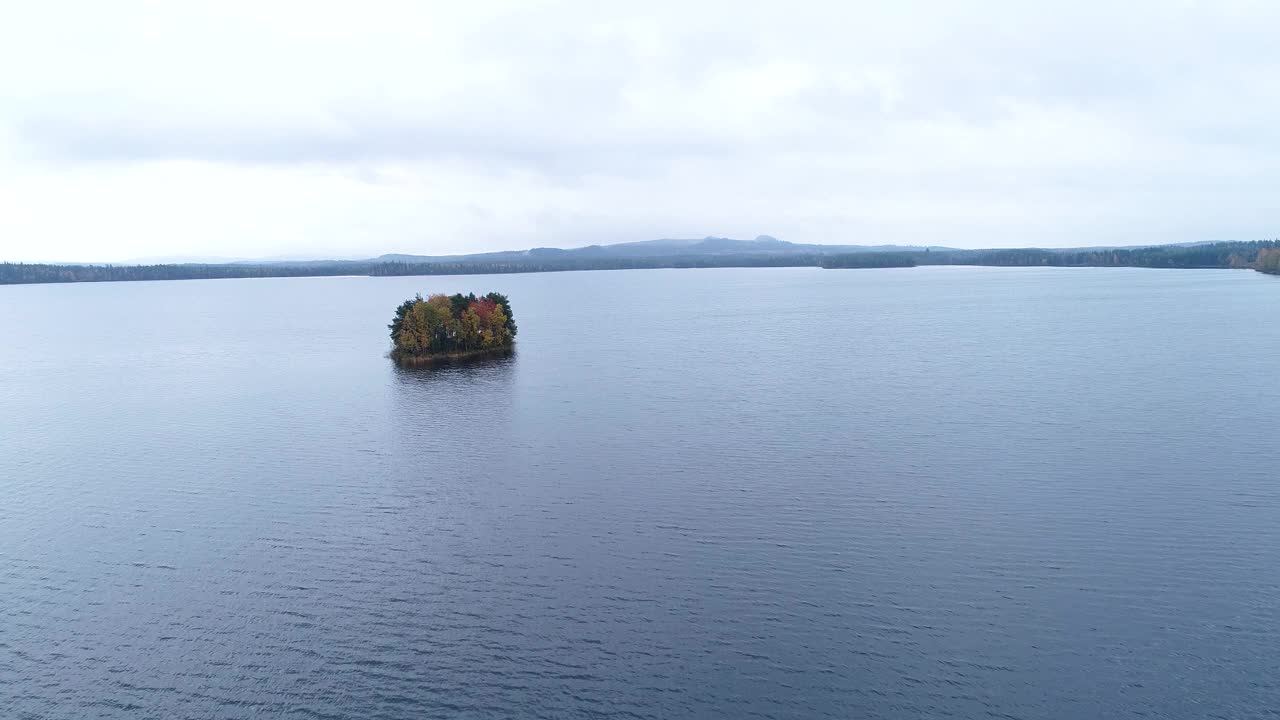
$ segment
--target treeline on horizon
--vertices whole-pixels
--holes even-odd
[[[0,284],[96,282],[256,278],[337,276],[368,274],[368,263],[353,263],[304,265],[264,264],[260,265],[238,264],[79,265],[0,263]]]
[[[1187,246],[1173,245],[1130,248],[1070,249],[991,249],[973,250],[871,251],[833,255],[811,254],[740,254],[635,258],[537,258],[490,261],[381,262],[377,261],[337,261],[312,263],[127,265],[76,265],[0,263],[0,284],[288,277],[458,275],[631,269],[761,267],[880,268],[935,265],[1026,267],[1248,268],[1280,275],[1280,242],[1272,240],[1205,243]]]
[[[1280,246],[1272,246],[1260,250],[1253,266],[1258,271],[1270,274],[1280,274]]]
[[[1280,241],[1247,241],[1243,242],[1223,242],[1184,246],[1171,245],[1133,248],[1072,249],[1068,250],[1027,248],[1023,249],[933,250],[899,253],[882,253],[890,258],[865,258],[862,253],[844,254],[824,258],[823,267],[838,268],[908,267],[922,265],[957,265],[1013,267],[1128,267],[1184,269],[1249,268],[1280,274]]]

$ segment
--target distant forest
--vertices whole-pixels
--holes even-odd
[[[1050,249],[931,250],[903,253],[883,253],[902,266],[929,265],[960,265],[1014,267],[1131,267],[1154,268],[1250,268],[1273,273],[1280,272],[1280,244],[1276,241],[1253,241],[1249,242],[1221,242],[1187,246],[1173,245],[1135,248],[1058,250]],[[824,258],[823,267],[840,268],[886,267],[887,258],[865,257],[882,253],[854,253]]]
[[[1272,274],[1280,274],[1280,247],[1274,246],[1260,249],[1259,253],[1253,266],[1261,272]]]
[[[630,269],[745,267],[791,267],[868,268],[955,265],[1021,267],[1247,268],[1280,275],[1280,241],[1249,241],[1111,249],[1037,249],[933,250],[881,252],[869,251],[832,255],[812,253],[788,254],[749,253],[690,256],[619,258],[516,258],[497,261],[459,259],[428,262],[337,261],[298,263],[265,263],[134,265],[75,265],[0,263],[0,284],[283,277],[456,275]]]

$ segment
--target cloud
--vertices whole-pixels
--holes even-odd
[[[1278,55],[1268,35],[1280,10],[1262,2],[1016,3],[680,3],[663,0],[637,5],[567,0],[543,3],[24,3],[0,12],[0,209],[0,256],[17,259],[113,259],[152,255],[374,254],[387,251],[456,252],[713,233],[822,242],[926,242],[968,246],[1176,241],[1273,235],[1269,197],[1280,173],[1268,159],[1280,149]]]

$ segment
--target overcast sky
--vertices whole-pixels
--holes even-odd
[[[272,2],[41,2],[6,2],[0,12],[0,260],[109,261],[162,257],[363,257],[387,252],[448,253],[678,237],[771,235],[796,242],[986,246],[1125,244],[1276,237],[1280,206],[1280,3],[1268,2],[694,2]]]

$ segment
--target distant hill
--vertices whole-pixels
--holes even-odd
[[[348,275],[383,276],[489,274],[574,271],[745,267],[879,268],[936,265],[963,265],[1029,267],[1250,268],[1270,273],[1280,273],[1280,241],[1241,241],[1119,248],[1035,249],[953,249],[942,247],[870,246],[795,244],[763,236],[750,240],[710,237],[697,240],[668,239],[567,249],[549,248],[449,256],[389,255],[364,260],[284,260],[211,264],[194,263],[137,265],[80,264],[64,265],[0,262],[0,284],[29,283],[326,276]]]
[[[699,239],[662,239],[604,245],[593,245],[569,249],[553,248],[541,248],[462,255],[426,256],[403,254],[388,254],[377,257],[373,261],[411,264],[456,262],[461,263],[491,262],[506,263],[529,261],[608,260],[692,257],[751,256],[835,255],[862,252],[886,252],[925,251],[925,246],[880,245],[876,246],[846,245],[803,244],[788,242],[762,234],[753,240],[745,240],[711,236]],[[929,246],[934,250],[948,249],[935,246]]]

